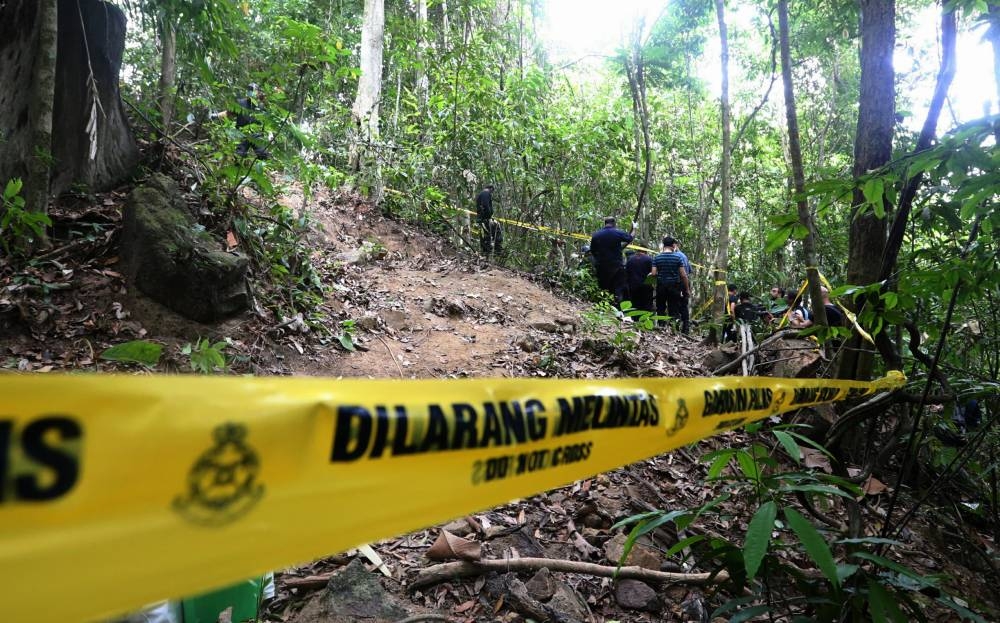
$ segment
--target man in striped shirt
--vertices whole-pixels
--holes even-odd
[[[663,246],[664,250],[653,259],[653,268],[651,274],[655,275],[657,280],[656,301],[656,307],[657,315],[667,315],[672,318],[681,319],[682,323],[682,332],[687,333],[689,329],[689,322],[682,310],[682,306],[690,295],[690,287],[684,262],[680,255],[674,251],[675,239],[669,235],[663,238]]]

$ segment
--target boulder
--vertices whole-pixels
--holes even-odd
[[[214,322],[247,309],[249,299],[246,289],[246,275],[248,260],[244,255],[228,252],[203,229],[199,227],[187,207],[174,181],[160,174],[154,174],[142,185],[134,189],[128,196],[124,212],[121,251],[123,271],[129,281],[147,296],[186,317],[201,322]]]

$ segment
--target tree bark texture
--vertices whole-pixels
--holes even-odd
[[[356,97],[352,110],[352,116],[357,132],[356,140],[352,148],[350,169],[355,172],[360,170],[363,155],[371,150],[371,142],[378,138],[379,120],[379,106],[381,97],[384,26],[384,0],[365,0],[365,4],[360,57],[360,75]]]
[[[52,142],[53,107],[56,77],[58,32],[58,9],[57,0],[41,0],[38,4],[38,34],[34,57],[34,68],[32,72],[30,120],[32,137],[31,150],[28,155],[28,174],[25,186],[25,200],[29,210],[47,213],[49,195]],[[42,240],[41,245],[47,244]]]
[[[176,76],[176,31],[171,17],[161,15],[160,22],[161,52],[161,69],[159,83],[161,122],[164,133],[170,135],[170,126],[173,120]]]
[[[892,61],[895,38],[895,0],[860,0],[861,16],[861,71],[858,120],[855,142],[853,175],[857,178],[888,163],[890,159],[895,115],[894,71]],[[886,219],[877,217],[871,209],[861,215],[865,200],[861,188],[855,188],[853,195],[847,273],[847,282],[857,285],[868,285],[877,281],[886,242]],[[864,380],[870,378],[874,362],[873,352],[869,344],[856,334],[848,342],[841,359],[838,374],[840,378]],[[887,214],[891,206],[885,201]]]
[[[53,112],[50,194],[57,195],[79,183],[97,192],[112,187],[130,175],[140,157],[121,102],[118,83],[124,45],[126,21],[124,13],[112,3],[99,0],[58,0],[58,49]],[[9,0],[0,5],[0,83],[13,87],[0,89],[0,183],[12,177],[25,177],[33,149],[30,118],[31,100],[31,83],[37,61],[35,51],[39,34],[38,0]],[[92,67],[99,100],[96,133],[96,156],[90,159],[91,139],[86,130],[94,100],[89,82]]]
[[[725,16],[725,0],[715,0],[721,47],[721,71],[722,77],[720,102],[722,130],[722,154],[720,172],[721,214],[718,247],[715,262],[714,278],[715,282],[714,315],[717,324],[721,326],[728,312],[727,280],[728,254],[731,220],[731,127],[729,93],[729,61],[728,38]]]
[[[825,309],[821,293],[815,249],[815,226],[808,203],[804,196],[805,188],[801,147],[792,77],[789,35],[788,4],[787,0],[779,0],[778,5],[780,54],[790,158],[793,186],[799,219],[800,223],[808,230],[802,244],[813,314],[819,324],[828,325]]]
[[[625,66],[633,102],[635,121],[637,171],[643,176],[638,184],[636,211],[632,222],[638,222],[647,201],[648,189],[652,178],[651,145],[648,104],[646,94],[645,72],[641,37],[644,22],[640,21],[633,30],[630,54],[626,57]],[[640,157],[643,163],[640,168]]]

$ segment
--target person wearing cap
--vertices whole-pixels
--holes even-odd
[[[629,293],[629,298],[635,309],[651,312],[655,312],[654,297],[654,288],[646,282],[646,278],[651,274],[653,264],[652,259],[644,248],[638,248],[633,252],[631,248],[626,251],[627,258],[625,268]]]
[[[493,218],[494,212],[492,200],[492,195],[494,188],[494,184],[487,184],[477,196],[475,201],[476,205],[477,219],[480,230],[480,240],[482,253],[487,256],[494,252],[498,254],[502,253],[502,232],[499,225]]]
[[[243,157],[247,156],[251,147],[259,160],[266,160],[271,156],[263,144],[263,124],[251,113],[263,109],[264,97],[257,83],[251,83],[248,87],[246,97],[237,98],[236,102],[242,109],[237,113],[235,122],[236,128],[244,132],[244,138],[237,147],[236,152],[238,156]]]
[[[689,329],[688,323],[684,321],[687,315],[683,313],[681,307],[690,296],[690,286],[683,260],[674,250],[675,239],[671,236],[665,236],[662,242],[663,252],[659,253],[653,260],[653,268],[651,274],[655,275],[657,280],[656,301],[656,313],[661,316],[665,315],[680,320],[682,332],[687,333]]]
[[[622,257],[623,247],[632,242],[634,238],[633,234],[637,223],[633,223],[631,232],[627,233],[617,227],[615,217],[605,217],[603,228],[594,232],[591,239],[590,250],[594,260],[596,276],[600,288],[612,294],[616,306],[620,306],[621,301],[626,299],[628,294],[628,285]]]

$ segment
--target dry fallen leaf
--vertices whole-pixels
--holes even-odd
[[[829,460],[829,457],[820,451],[815,449],[804,447],[800,448],[802,454],[804,465],[811,468],[818,468],[827,473],[832,473],[832,467]]]
[[[877,495],[888,490],[888,488],[884,483],[873,477],[869,477],[865,482],[862,489],[866,495]]]
[[[470,561],[477,561],[481,559],[481,543],[457,536],[443,529],[435,542],[425,553],[426,557],[433,560],[443,560],[456,559]]]

